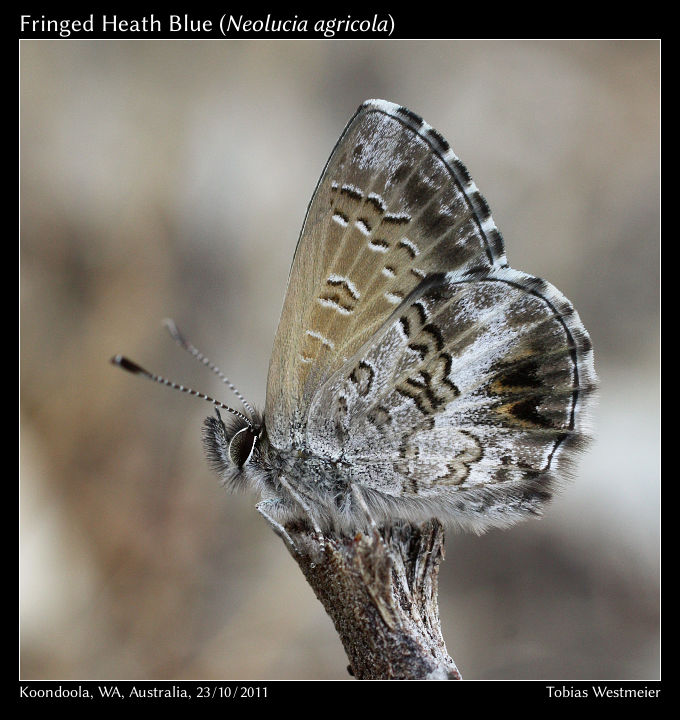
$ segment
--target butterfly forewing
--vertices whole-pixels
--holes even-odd
[[[383,101],[365,102],[346,128],[328,162],[311,201],[291,269],[286,298],[274,346],[268,382],[266,415],[272,443],[283,448],[300,441],[307,410],[318,387],[366,342],[371,338],[428,275],[454,270],[479,272],[505,264],[502,242],[485,203],[465,169],[440,135],[409,110]]]

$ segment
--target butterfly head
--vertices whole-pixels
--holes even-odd
[[[215,416],[208,416],[204,422],[203,441],[208,461],[229,489],[236,490],[245,489],[251,485],[253,479],[263,462],[264,427],[261,416],[257,413],[250,419],[240,416],[230,416],[223,420],[217,408]]]
[[[150,372],[122,355],[117,355],[110,359],[112,363],[133,374],[138,375],[209,402],[215,406],[216,416],[207,418],[204,423],[203,440],[209,462],[222,478],[225,485],[231,489],[242,489],[253,484],[254,480],[263,474],[255,471],[263,468],[263,450],[266,443],[262,415],[258,413],[221,371],[221,370],[187,340],[172,319],[165,319],[164,324],[174,341],[214,372],[231,389],[241,402],[245,410],[245,414],[203,393]],[[226,409],[230,414],[226,423],[222,419],[218,408]]]

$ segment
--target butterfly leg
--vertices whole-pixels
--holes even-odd
[[[274,530],[284,541],[288,546],[292,553],[299,554],[299,552],[283,525],[277,521],[274,517],[267,512],[266,507],[273,505],[280,501],[276,499],[268,499],[257,503],[256,507],[257,511],[261,514]]]
[[[373,517],[367,505],[359,485],[352,483],[351,486],[352,493],[357,504],[364,514],[370,525],[371,531],[377,532],[377,526]]]
[[[325,542],[323,534],[309,506],[299,493],[295,491],[287,480],[282,475],[277,478],[281,484],[289,493],[305,512],[307,515],[317,536],[321,552],[325,551]]]

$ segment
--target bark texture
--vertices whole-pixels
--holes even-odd
[[[398,524],[375,529],[369,534],[360,532],[351,537],[326,533],[323,538],[306,525],[271,525],[283,540],[334,623],[349,659],[348,671],[358,679],[461,679],[460,673],[447,651],[441,632],[437,597],[439,564],[443,557],[444,532],[440,523],[433,520],[420,525]]]

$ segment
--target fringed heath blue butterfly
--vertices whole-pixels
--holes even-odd
[[[120,355],[113,359],[117,365],[214,402],[218,411],[204,422],[204,442],[209,460],[229,489],[254,489],[263,496],[258,509],[277,525],[306,518],[319,533],[327,529],[346,531],[365,526],[367,517],[380,525],[396,519],[418,522],[435,517],[448,525],[477,531],[509,524],[540,512],[587,436],[587,405],[596,384],[591,341],[572,305],[552,284],[509,267],[502,239],[488,207],[467,170],[441,135],[409,109],[381,100],[368,100],[360,106],[340,137],[313,194],[295,252],[269,369],[265,410],[261,415],[229,384],[244,404],[241,413],[200,393],[155,376]],[[174,338],[226,380],[170,323]],[[230,413],[223,421],[219,406]]]

